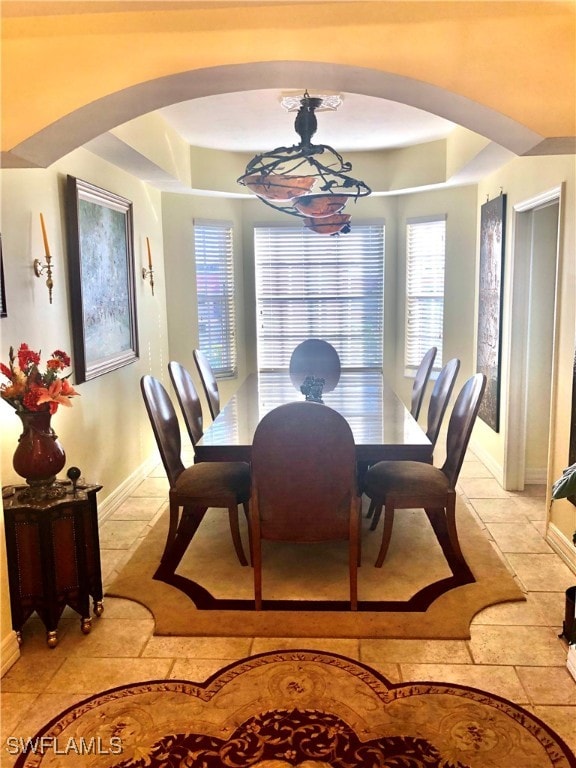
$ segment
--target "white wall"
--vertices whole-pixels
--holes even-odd
[[[235,301],[237,333],[238,376],[231,380],[219,380],[220,402],[225,403],[247,375],[245,319],[251,309],[244,293],[244,270],[242,254],[243,238],[243,227],[240,201],[213,197],[200,197],[164,193],[163,198],[163,217],[164,249],[166,264],[167,317],[171,359],[177,360],[189,370],[198,384],[192,352],[199,345],[198,328],[198,309],[196,297],[196,274],[194,258],[194,219],[212,219],[230,221],[233,226],[233,243],[235,266]],[[207,419],[209,424],[209,411],[205,408]]]
[[[72,326],[69,305],[65,218],[65,186],[68,173],[133,200],[136,277],[136,297],[141,357],[135,363],[75,387],[80,394],[70,409],[60,408],[51,421],[67,454],[67,466],[79,466],[86,478],[104,485],[99,497],[100,509],[110,506],[132,476],[136,483],[142,466],[155,454],[155,446],[139,390],[139,378],[146,373],[160,374],[168,362],[168,338],[167,334],[160,193],[100,160],[86,150],[78,150],[46,170],[2,170],[2,245],[8,316],[0,321],[0,360],[7,362],[8,348],[26,342],[34,349],[43,351],[43,359],[56,348],[72,353]],[[12,469],[12,456],[17,444],[21,423],[7,402],[0,401],[1,479],[3,485],[24,482]],[[45,280],[34,277],[32,259],[44,256],[39,217],[40,211],[44,215],[49,243],[53,257],[54,279],[53,303],[49,304]],[[4,567],[2,562],[1,587],[0,640],[3,651],[12,637]],[[150,238],[155,270],[155,296],[151,297],[150,286],[140,278],[140,267],[146,264],[145,237]]]
[[[550,428],[551,439],[548,472],[548,486],[567,467],[572,390],[572,374],[576,333],[576,163],[574,156],[516,158],[497,173],[483,180],[479,187],[479,201],[494,197],[502,190],[507,196],[507,208],[505,260],[502,360],[503,358],[501,421],[506,426],[508,407],[506,395],[509,389],[511,373],[506,366],[514,336],[510,323],[509,304],[513,289],[511,278],[514,270],[515,216],[513,208],[560,186],[562,193],[560,220],[560,243],[556,313],[554,320],[555,332],[555,344],[553,354],[553,397]],[[555,539],[555,545],[562,547],[565,558],[576,564],[571,538],[576,526],[576,508],[564,499],[552,504],[547,534]],[[501,481],[503,477],[507,432],[505,427],[497,434],[483,422],[479,421],[475,433],[475,446]]]
[[[404,402],[409,402],[413,379],[404,376],[404,328],[405,316],[406,220],[412,217],[446,214],[446,252],[444,318],[443,363],[456,356],[462,361],[456,387],[456,392],[466,379],[475,372],[475,353],[474,346],[475,320],[477,223],[476,219],[477,191],[474,185],[412,194],[399,197],[397,218],[398,236],[397,280],[396,289],[398,300],[396,319],[397,351],[395,362],[396,379],[395,383],[396,391],[403,393]]]

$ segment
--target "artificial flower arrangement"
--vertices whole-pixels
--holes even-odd
[[[9,352],[9,365],[0,362],[0,371],[11,383],[0,383],[0,394],[17,412],[30,412],[47,411],[51,414],[55,413],[60,405],[71,407],[71,397],[79,395],[67,381],[71,373],[66,376],[61,376],[61,372],[70,365],[70,357],[62,350],[55,350],[46,364],[46,370],[42,373],[39,369],[41,354],[30,349],[27,344],[21,343],[16,355],[12,346]]]

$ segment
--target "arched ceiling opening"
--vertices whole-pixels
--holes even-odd
[[[576,5],[572,0],[500,2],[473,0],[413,2],[350,0],[145,0],[73,0],[14,0],[2,4],[2,167],[46,167],[71,151],[137,118],[179,102],[264,89],[285,89],[342,92],[419,108],[484,137],[503,154],[547,154],[573,152],[576,132]]]
[[[213,95],[280,87],[293,88],[304,82],[309,90],[336,92],[342,91],[399,102],[432,113],[484,136],[493,142],[518,155],[526,154],[543,141],[543,137],[494,110],[431,84],[376,70],[325,63],[285,61],[222,66],[180,73],[139,84],[89,103],[45,128],[22,142],[4,155],[4,167],[48,166],[63,156],[94,138],[124,123],[155,110],[187,100]]]

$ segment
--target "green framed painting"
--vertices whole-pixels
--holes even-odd
[[[138,360],[138,340],[135,293],[132,202],[127,199],[72,176],[67,177],[67,227],[75,381],[79,383],[92,379]]]

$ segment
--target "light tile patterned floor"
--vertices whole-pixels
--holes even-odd
[[[247,655],[284,648],[314,648],[338,653],[366,662],[393,682],[423,680],[454,682],[487,690],[522,705],[556,729],[576,753],[576,683],[566,669],[567,644],[558,637],[564,616],[565,590],[576,582],[576,577],[542,538],[545,516],[544,487],[529,486],[524,493],[504,492],[481,462],[470,451],[461,473],[459,486],[495,547],[529,596],[526,603],[501,604],[484,610],[473,619],[470,641],[246,638],[153,637],[153,620],[146,609],[130,601],[106,598],[103,617],[94,620],[91,635],[81,635],[76,615],[68,610],[59,627],[59,645],[51,651],[46,647],[44,627],[36,617],[29,620],[24,629],[21,658],[2,679],[2,750],[0,764],[9,768],[16,758],[6,754],[4,747],[7,736],[31,737],[41,725],[62,710],[96,691],[132,682],[162,678],[203,680],[222,666]],[[167,483],[160,465],[126,502],[102,526],[101,537],[104,584],[109,583],[155,523],[165,505]]]

